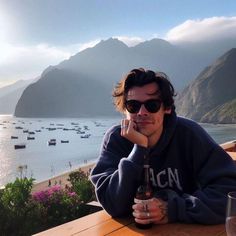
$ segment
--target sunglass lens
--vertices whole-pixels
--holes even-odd
[[[141,104],[139,101],[131,100],[127,101],[126,102],[126,109],[131,113],[136,113],[140,110]]]
[[[154,113],[158,111],[159,111],[161,104],[162,103],[158,100],[150,100],[145,103],[145,107],[149,112]]]
[[[142,104],[144,104],[144,105],[148,112],[153,113],[154,113],[158,112],[161,106],[161,101],[159,100],[149,100],[143,103],[142,102],[134,100],[128,100],[130,101],[126,101],[125,105],[128,112],[133,113],[138,113],[140,109]]]

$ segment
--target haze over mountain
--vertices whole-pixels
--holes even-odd
[[[193,82],[182,91],[178,96],[176,100],[177,111],[179,115],[185,116],[200,122],[215,123],[236,123],[236,48],[233,48],[215,61],[212,65],[205,68]]]
[[[212,50],[204,51],[203,46],[198,50],[186,44],[185,47],[171,44],[165,40],[155,39],[141,43],[133,47],[129,47],[119,40],[110,38],[97,44],[95,47],[87,49],[78,53],[69,59],[62,62],[56,66],[49,66],[42,74],[41,79],[37,82],[27,87],[21,97],[16,107],[15,116],[32,117],[76,117],[98,115],[102,115],[107,116],[116,114],[112,106],[111,93],[115,83],[131,69],[141,67],[158,71],[163,71],[167,74],[177,90],[181,90],[185,86],[191,82],[204,67],[213,61],[215,54],[220,53],[223,48],[218,41],[217,51]],[[201,47],[198,43],[197,47]]]
[[[16,107],[15,113],[17,116],[30,117],[76,117],[97,116],[101,116],[105,114],[114,115],[115,112],[112,113],[112,103],[108,91],[105,86],[94,80],[85,76],[81,76],[73,72],[55,68],[41,77],[41,79],[27,87],[23,93]]]
[[[20,80],[13,84],[0,88],[0,114],[13,114],[15,110],[15,107],[24,90],[29,84],[33,82],[33,80]]]

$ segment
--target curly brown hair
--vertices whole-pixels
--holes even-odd
[[[163,103],[165,109],[166,109],[170,108],[175,109],[174,102],[174,96],[176,96],[175,91],[173,86],[169,80],[167,75],[165,73],[161,72],[155,72],[150,70],[146,70],[142,68],[138,68],[140,69],[134,69],[129,72],[120,82],[118,82],[114,89],[112,94],[115,107],[119,112],[124,113],[125,109],[125,103],[127,96],[128,92],[132,87],[136,86],[141,87],[147,84],[149,84],[155,82],[158,86],[159,87],[158,94]]]

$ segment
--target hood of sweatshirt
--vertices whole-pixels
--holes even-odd
[[[166,114],[164,118],[163,131],[159,140],[156,145],[152,148],[151,148],[149,152],[151,156],[155,155],[156,156],[158,155],[167,147],[171,140],[175,131],[177,123],[177,116],[175,111],[172,111],[171,114],[167,115]]]

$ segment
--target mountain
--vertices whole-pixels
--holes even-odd
[[[139,44],[133,47],[129,47],[117,39],[111,38],[107,40],[103,40],[94,47],[86,49],[80,52],[55,66],[49,66],[42,74],[40,79],[37,83],[30,85],[22,95],[16,107],[15,116],[34,117],[53,117],[60,116],[65,117],[74,116],[88,116],[96,114],[95,110],[101,115],[107,116],[116,114],[112,105],[111,96],[111,92],[115,84],[129,71],[135,68],[142,67],[156,71],[163,71],[169,76],[171,81],[177,90],[180,90],[192,81],[202,69],[206,65],[213,59],[210,55],[214,53],[209,51],[207,57],[199,53],[199,50],[179,47],[161,39],[153,39]],[[96,100],[97,103],[91,106],[88,110],[86,100]],[[61,87],[60,93],[54,93],[54,87],[56,88]],[[60,101],[60,103],[56,105],[56,101]],[[80,95],[76,91],[81,91]]]
[[[209,112],[204,115],[201,120],[201,122],[208,123],[234,123],[235,125],[236,121],[236,99],[233,99],[233,100],[218,106]]]
[[[222,56],[211,65],[205,68],[194,81],[181,92],[176,99],[176,105],[178,114],[195,120],[200,122],[219,123],[236,123],[236,101],[235,103],[236,95],[236,48],[233,48]]]
[[[16,106],[15,115],[21,117],[77,117],[100,116],[105,114],[114,115],[115,113],[112,109],[112,103],[109,97],[109,93],[103,85],[96,81],[89,78],[85,78],[85,75],[81,80],[79,74],[73,72],[60,69],[53,69],[43,76],[37,82],[30,85],[25,89]]]
[[[18,81],[13,84],[3,87],[0,88],[0,114],[13,114],[15,110],[15,107],[24,90],[33,80],[21,80],[19,81]]]
[[[125,73],[134,68],[143,66],[143,61],[156,69],[158,60],[152,57],[157,57],[156,53],[149,57],[149,63],[141,52],[140,54],[139,49],[129,47],[117,39],[109,39],[105,41],[102,41],[93,48],[87,49],[75,55],[68,60],[63,61],[56,66],[50,66],[43,72],[39,81],[31,85],[25,90],[17,104],[15,111],[15,116],[28,117],[80,117],[97,115],[104,116],[111,116],[117,114],[114,110],[112,103],[111,94],[112,89]],[[144,43],[141,51],[149,45]],[[173,46],[169,46],[174,51]],[[155,42],[156,46],[159,43]],[[152,48],[153,45],[148,46]]]
[[[103,40],[94,47],[82,51],[71,57],[71,58],[60,63],[54,67],[50,66],[43,73],[43,75],[53,68],[65,69],[73,71],[82,75],[87,75],[103,83],[110,83],[110,87],[119,80],[125,73],[134,68],[142,67],[157,71],[163,71],[169,76],[176,89],[181,89],[193,79],[199,72],[207,64],[209,64],[209,57],[205,61],[204,56],[200,57],[197,52],[188,51],[177,46],[173,45],[166,41],[161,39],[153,39],[139,44],[134,47],[129,47],[117,39],[111,38],[107,40]]]

